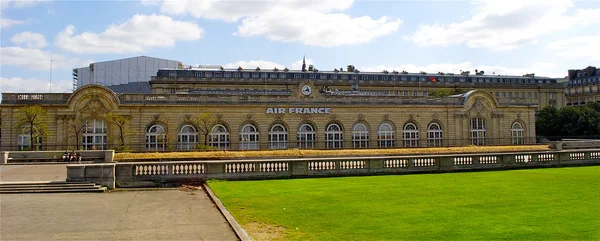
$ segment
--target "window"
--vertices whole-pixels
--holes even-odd
[[[176,72],[174,71],[169,71],[169,77],[176,77]]]
[[[333,124],[329,124],[326,128],[325,135],[325,140],[326,148],[331,149],[338,149],[343,147],[343,134],[341,129],[339,125],[334,123],[331,123]]]
[[[417,91],[413,91],[413,96],[417,96],[418,94],[418,92]]]
[[[257,79],[259,78],[259,73],[252,73],[252,78]]]
[[[257,129],[255,125],[251,124],[246,124],[242,129],[240,133],[240,149],[243,150],[255,150],[259,149],[259,134]]]
[[[225,72],[223,75],[223,77],[227,78],[231,78],[232,77],[232,73],[228,72]]]
[[[286,78],[286,74],[282,73],[283,74],[279,74],[279,78],[281,79],[285,79]]]
[[[555,100],[555,93],[549,93],[549,99],[551,100]]]
[[[229,149],[230,145],[230,135],[228,130],[225,126],[218,124],[220,125],[216,125],[211,129],[211,133],[209,135],[209,145],[216,148],[221,150],[225,150]]]
[[[301,79],[302,77],[302,75],[300,74],[294,74],[294,79]]]
[[[365,125],[363,124],[358,124],[354,126],[352,134],[353,148],[368,148],[369,146],[369,133]]]
[[[325,80],[327,79],[327,75],[325,74],[321,74],[320,77],[320,79]]]
[[[538,99],[536,98],[538,98],[538,93],[536,92],[534,92],[534,98]]]
[[[502,97],[506,97],[506,92],[502,92]]]
[[[206,72],[205,75],[205,77],[210,78],[212,77],[212,73],[210,72]]]
[[[165,128],[160,125],[152,125],[147,129],[145,137],[146,149],[146,150],[151,151],[160,151],[165,150],[166,142],[166,134],[164,129]]]
[[[512,125],[511,130],[512,144],[515,145],[520,145],[524,144],[524,130],[520,122],[514,122]]]
[[[404,91],[403,94],[405,96],[409,96],[409,95],[408,91]]]
[[[472,118],[470,122],[470,132],[471,144],[474,145],[480,146],[481,145],[486,145],[486,123],[485,119],[479,118]]]
[[[382,81],[388,81],[388,76],[382,76]],[[394,78],[395,78],[395,76],[391,76]]]
[[[348,79],[348,75],[341,75],[341,79],[343,80],[347,80]]]
[[[378,80],[378,76],[376,75],[371,75],[370,78],[370,80]]]
[[[386,123],[383,123],[379,126],[378,131],[378,146],[381,148],[395,147],[395,134],[394,130],[390,124]]]
[[[532,94],[531,96],[531,92],[528,92],[528,98],[531,98]]]
[[[409,123],[404,126],[403,131],[403,135],[404,147],[418,147],[419,145],[418,129],[416,125],[412,123]]]
[[[332,75],[331,76],[332,81],[333,80],[337,80],[338,79],[338,75],[334,74]]]
[[[268,78],[268,73],[261,73],[261,78],[264,79]]]
[[[512,92],[508,92],[509,97],[512,97],[513,96]]]
[[[202,72],[195,72],[195,77],[197,78],[201,78],[202,76]]]
[[[215,72],[213,77],[217,78],[221,78],[222,77],[222,73],[218,72]]]
[[[442,130],[439,124],[435,123],[431,123],[428,128],[427,133],[428,142],[428,146],[442,146]]]
[[[250,78],[250,73],[244,73],[242,74],[243,78]]]
[[[521,94],[521,98],[525,98],[525,92],[522,92]]]
[[[234,73],[233,72],[233,77],[236,78],[240,78],[240,73],[236,73],[238,72]]]
[[[191,150],[195,148],[198,143],[198,133],[195,127],[191,125],[184,125],[180,130],[178,134],[178,138],[177,147],[178,150]]]
[[[269,133],[268,142],[269,140],[269,148],[272,149],[287,149],[288,147],[288,133],[286,129],[283,125],[279,124],[275,124],[271,129]]]
[[[92,120],[86,124],[83,130],[82,135],[82,145],[84,150],[106,150],[107,136],[106,126],[104,120]]]
[[[316,77],[316,75],[314,74],[310,74],[309,77],[311,79],[315,79]]]
[[[313,126],[309,124],[303,124],[299,129],[297,134],[298,148],[301,149],[313,149],[315,148],[316,138],[316,134],[315,130]]]
[[[21,134],[19,134],[17,141],[17,150],[21,151],[28,150],[41,150],[42,145],[42,141],[41,134],[37,129],[36,127],[31,128],[29,127],[25,127],[24,129],[23,127]],[[32,137],[34,139],[33,144],[31,141]]]
[[[358,75],[352,75],[352,80],[358,80]]]
[[[498,99],[500,97],[500,93],[499,92],[495,92],[495,95]]]

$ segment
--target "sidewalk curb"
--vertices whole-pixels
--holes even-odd
[[[241,239],[239,240],[246,241],[251,241],[251,239],[244,229],[239,225],[235,219],[228,211],[209,186],[206,183],[202,183],[203,187],[206,191],[209,197],[216,205],[219,210],[226,219],[236,234],[236,236]]]

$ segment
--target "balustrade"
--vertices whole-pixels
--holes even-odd
[[[387,168],[406,168],[408,165],[408,160],[404,159],[388,159],[384,160],[384,167]]]

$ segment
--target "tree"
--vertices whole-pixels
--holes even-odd
[[[193,120],[193,122],[198,128],[198,132],[203,134],[204,136],[204,145],[207,146],[208,144],[208,137],[213,126],[217,123],[217,119],[215,115],[210,113],[204,113],[197,117]]]
[[[47,112],[45,109],[38,105],[34,105],[20,108],[16,118],[17,120],[16,126],[21,130],[26,134],[28,134],[30,142],[28,147],[32,150],[34,150],[34,143],[37,150],[37,145],[40,144],[39,141],[48,135]]]
[[[74,137],[76,141],[76,150],[80,150],[80,138],[87,125],[89,122],[89,120],[85,120],[81,118],[76,118],[76,119],[70,122],[68,122],[68,129],[70,133],[70,137]]]
[[[117,139],[118,143],[118,147],[117,145],[114,150],[125,151],[129,149],[126,145],[126,141],[130,136],[134,136],[136,134],[131,129],[127,127],[131,119],[129,116],[121,115],[113,112],[109,112],[105,116],[108,122],[116,126],[119,131]]]

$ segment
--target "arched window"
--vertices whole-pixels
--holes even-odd
[[[98,120],[94,119],[87,123],[84,128],[82,134],[83,132],[82,145],[84,150],[102,150],[106,149],[107,137],[106,125],[104,120]]]
[[[269,133],[269,148],[272,149],[287,149],[288,147],[288,133],[286,129],[283,125],[279,124],[274,124],[276,125],[273,125]]]
[[[303,124],[299,129],[297,134],[298,148],[301,149],[313,149],[315,148],[316,140],[316,134],[315,130],[313,126],[309,124]]]
[[[428,142],[428,146],[434,147],[438,146],[442,146],[442,130],[439,124],[435,123],[431,123],[428,127],[427,134]]]
[[[209,145],[213,147],[221,150],[225,150],[229,149],[230,145],[230,135],[228,129],[224,126],[219,124],[214,126],[213,127],[209,136]]]
[[[41,150],[42,144],[42,137],[41,135],[35,126],[32,128],[28,127],[24,127],[18,137],[17,142],[17,150],[21,151],[28,150]],[[33,135],[33,143],[31,142],[32,138]]]
[[[470,132],[471,144],[479,146],[480,145],[486,145],[486,120],[482,118],[472,118],[470,121]]]
[[[259,134],[257,129],[255,125],[251,124],[246,124],[242,129],[240,133],[240,149],[243,150],[255,150],[259,149]]]
[[[383,123],[379,126],[378,131],[378,146],[381,148],[385,148],[394,147],[395,145],[395,134],[394,130],[390,124],[386,123]]]
[[[177,150],[191,150],[195,148],[197,146],[198,142],[198,132],[194,126],[190,125],[185,125],[179,130],[178,135]]]
[[[512,125],[511,130],[512,144],[515,145],[520,145],[524,144],[524,129],[521,124],[522,123],[516,122],[515,121]]]
[[[352,135],[353,147],[356,148],[368,148],[369,146],[369,133],[367,127],[363,124],[356,124],[353,129]]]
[[[329,124],[326,128],[325,134],[325,138],[326,148],[331,149],[338,149],[343,147],[343,134],[341,128],[338,124],[332,123],[333,124]]]
[[[403,131],[403,135],[404,147],[418,147],[419,145],[419,136],[418,129],[416,125],[412,123],[409,123],[404,126]]]
[[[147,129],[145,137],[146,137],[145,141],[146,145],[146,150],[153,151],[160,151],[165,150],[166,142],[166,134],[163,126],[159,125],[152,125]]]

